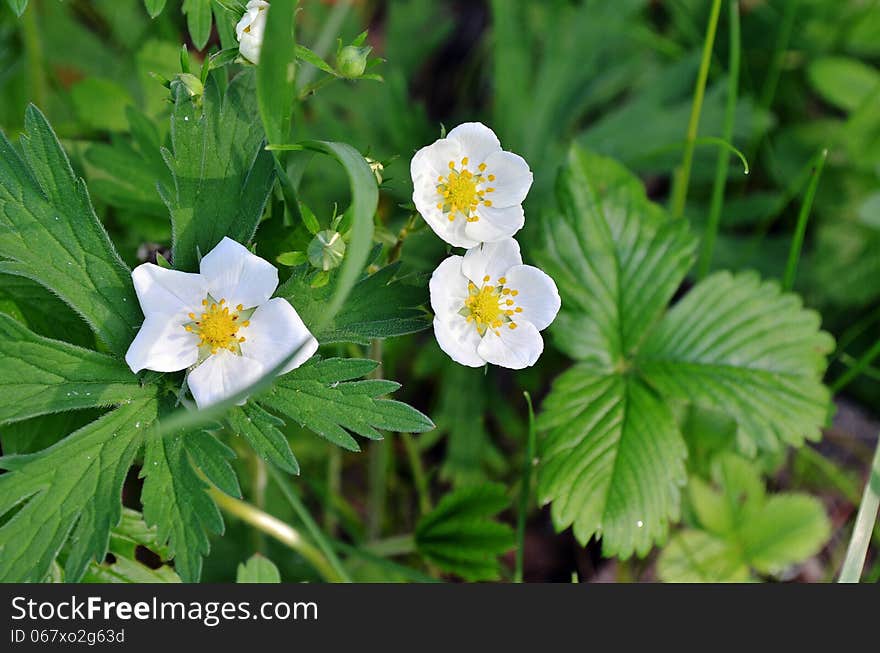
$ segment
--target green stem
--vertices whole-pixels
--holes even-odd
[[[406,534],[386,538],[366,543],[361,548],[374,555],[385,557],[390,557],[409,554],[415,551],[415,540],[413,534]]]
[[[418,446],[411,434],[405,433],[399,433],[400,437],[403,442],[411,469],[415,486],[417,491],[420,514],[425,515],[431,511],[432,505],[429,485]]]
[[[782,284],[784,290],[789,291],[793,288],[808,221],[818,184],[827,155],[827,149],[823,149],[819,156],[816,164],[811,173],[811,179],[806,191],[804,199],[799,212],[796,229],[792,242]]]
[[[297,494],[293,490],[287,480],[273,467],[269,467],[269,474],[278,486],[285,498],[291,505],[299,518],[303,523],[311,536],[341,582],[351,582],[349,575],[341,563],[328,539],[320,529]]]
[[[838,582],[843,583],[855,583],[859,582],[865,562],[867,551],[880,505],[880,437],[878,440],[871,467],[857,515],[851,538],[841,570]]]
[[[367,531],[369,539],[375,539],[379,537],[384,523],[385,509],[387,497],[387,481],[389,462],[389,444],[388,439],[370,443],[368,457],[368,498]],[[382,340],[374,339],[371,344],[370,353],[370,358],[380,363],[371,378],[381,378]]]
[[[722,147],[718,154],[709,215],[698,266],[698,278],[702,279],[706,276],[710,267],[720,224],[730,160],[730,153]],[[739,9],[738,0],[730,0],[730,34],[728,88],[722,139],[729,143],[732,139],[738,91],[738,86],[741,49]]]
[[[534,412],[529,392],[523,392],[528,408],[528,431],[524,465],[523,469],[517,518],[517,546],[515,564],[514,583],[523,583],[523,572],[525,552],[525,542],[526,520],[531,492],[531,477],[534,464],[536,434],[534,420]]]
[[[214,488],[210,488],[208,492],[221,509],[269,535],[298,553],[311,564],[318,573],[328,582],[341,582],[345,581],[316,547],[306,540],[300,532],[288,524],[246,502],[233,498]]]
[[[702,107],[720,11],[721,0],[713,0],[709,21],[707,28],[702,55],[687,132],[686,143],[681,165],[675,172],[671,206],[671,214],[677,218],[683,215],[685,206],[693,159],[694,147],[697,136]]]
[[[866,353],[831,385],[832,394],[837,394],[845,387],[856,378],[866,369],[867,369],[880,354],[880,340],[878,340]]]
[[[325,59],[333,43],[340,31],[347,14],[352,4],[352,0],[341,0],[336,3],[323,24],[322,30],[317,39],[312,50],[320,59]],[[300,88],[304,88],[310,84],[313,75],[317,73],[317,68],[306,66],[299,75]]]
[[[334,503],[341,494],[342,450],[337,447],[332,447],[329,453],[327,467],[327,492],[328,498],[325,503],[324,526],[325,530],[333,537],[338,529],[338,520],[336,512],[334,508]]]
[[[41,109],[46,110],[47,82],[45,75],[44,56],[37,19],[37,4],[36,0],[32,0],[22,17],[22,37],[27,64],[28,78],[30,85],[30,100]]]

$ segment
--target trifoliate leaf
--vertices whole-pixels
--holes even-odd
[[[0,134],[0,256],[10,260],[0,262],[0,271],[33,279],[56,294],[85,319],[92,329],[114,353],[123,354],[132,340],[135,329],[143,319],[136,300],[128,269],[119,257],[93,210],[84,182],[75,176],[68,159],[46,119],[35,106],[29,106],[25,118],[25,132],[21,139],[22,157],[4,136]]]
[[[354,287],[341,308],[330,323],[314,334],[321,343],[351,342],[359,344],[368,344],[372,339],[393,337],[417,332],[431,325],[424,312],[419,308],[427,299],[424,285],[420,286],[394,279],[400,264],[392,264],[360,280]],[[318,289],[311,289],[310,282],[312,269],[308,266],[300,266],[293,270],[290,278],[279,289],[276,295],[287,298],[294,306],[306,324],[315,324],[335,291],[335,285],[331,284]]]
[[[661,580],[672,583],[737,583],[746,582],[751,579],[751,573],[734,544],[722,538],[701,530],[684,530],[673,537],[665,548],[658,562],[658,574]]]
[[[232,431],[247,440],[258,456],[262,459],[289,473],[298,475],[300,471],[299,465],[286,438],[279,428],[284,422],[261,408],[258,404],[249,403],[242,407],[232,409],[227,416]]]
[[[59,443],[35,455],[0,457],[0,467],[10,471],[0,477],[0,516],[22,506],[0,529],[0,582],[39,582],[45,577],[60,549],[69,538],[71,543],[65,567],[67,581],[78,581],[90,560],[102,561],[107,549],[110,529],[120,521],[122,484],[150,426],[158,415],[158,402],[152,398],[132,400],[77,431]]]
[[[553,502],[551,512],[557,530],[573,525],[575,537],[585,544],[594,533],[602,536],[603,555],[627,558],[635,552],[642,557],[648,552],[653,542],[665,536],[669,522],[679,516],[679,486],[684,484],[686,448],[670,409],[654,392],[635,376],[618,375],[595,367],[588,363],[580,363],[557,378],[536,426],[549,432],[541,450],[538,496],[541,503]]]
[[[0,424],[13,422],[45,414],[76,409],[109,406],[128,401],[145,393],[137,379],[123,362],[104,354],[36,335],[11,317],[0,313],[0,357],[3,361],[4,371],[0,379]]]
[[[831,395],[821,382],[827,355],[835,347],[832,337],[819,330],[820,318],[817,313],[803,309],[801,301],[796,295],[783,293],[775,282],[761,283],[756,275],[749,273],[734,275],[724,272],[711,276],[696,286],[666,315],[639,352],[637,366],[648,382],[663,395],[722,411],[737,421],[739,446],[746,451],[772,450],[786,444],[800,446],[805,439],[818,440]]]
[[[255,554],[244,563],[240,563],[237,568],[236,583],[281,583],[279,570],[272,561],[259,554]]]
[[[365,360],[337,358],[311,361],[278,379],[274,387],[259,399],[262,404],[285,415],[299,424],[335,444],[352,451],[359,451],[360,447],[348,431],[370,439],[383,439],[378,429],[396,432],[419,433],[435,428],[433,422],[422,413],[402,402],[379,398],[399,388],[399,384],[390,381],[376,380],[351,381],[374,369],[377,363]]]
[[[494,519],[498,514],[509,506],[510,501],[504,487],[498,484],[481,484],[462,488],[444,496],[435,508],[421,519],[416,527],[415,538],[417,550],[431,562],[446,571],[458,575],[467,580],[494,580],[500,577],[500,565],[498,557],[513,548],[515,542],[513,530],[507,525]]]
[[[215,503],[206,492],[207,486],[199,477],[189,461],[184,441],[191,434],[173,434],[165,437],[154,437],[147,440],[141,477],[145,478],[142,493],[143,514],[147,524],[156,527],[160,543],[167,543],[174,561],[175,569],[184,582],[197,582],[200,576],[203,556],[210,551],[209,533],[223,534],[224,528],[223,520]]]
[[[171,122],[172,150],[163,153],[174,180],[173,186],[160,189],[170,212],[174,235],[173,261],[176,269],[190,271],[197,269],[198,253],[207,254],[225,235],[241,243],[248,243],[253,236],[274,182],[274,165],[272,155],[263,150],[264,138],[262,127],[254,117],[257,112],[253,71],[245,71],[232,79],[223,97],[213,77],[209,77],[200,101],[195,101],[182,86],[177,87]]]

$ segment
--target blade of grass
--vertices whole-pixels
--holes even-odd
[[[334,572],[342,582],[351,582],[351,578],[341,563],[328,539],[321,530],[299,497],[290,486],[289,482],[283,477],[279,471],[272,466],[268,466],[269,475],[279,488],[285,498],[293,508],[299,518],[303,523],[314,541]]]
[[[706,32],[704,44],[686,137],[686,144],[681,164],[675,172],[674,177],[671,202],[671,212],[674,217],[679,218],[683,215],[690,177],[695,143],[697,135],[705,91],[720,11],[721,0],[713,0]]]
[[[790,291],[793,287],[796,276],[798,264],[803,245],[807,224],[818,184],[827,155],[827,149],[823,149],[819,155],[816,164],[812,170],[810,180],[799,212],[796,229],[792,242],[782,284],[784,290]]]
[[[533,408],[529,392],[523,392],[528,408],[528,429],[527,442],[521,482],[521,486],[517,518],[517,545],[515,562],[514,583],[523,583],[523,571],[525,551],[525,540],[526,520],[531,492],[531,478],[534,462],[536,433],[535,429]]]
[[[854,363],[851,365],[847,371],[835,380],[831,387],[832,394],[837,394],[852,381],[863,373],[873,362],[880,354],[880,340],[879,340]]]
[[[878,441],[868,479],[866,483],[854,526],[852,535],[842,567],[838,582],[843,583],[858,583],[861,576],[865,561],[869,544],[880,505],[880,437]]]
[[[710,207],[710,211],[699,259],[697,275],[699,279],[704,278],[709,270],[719,229],[730,160],[730,153],[723,148],[719,150]],[[730,10],[729,14],[730,30],[728,85],[722,139],[728,143],[732,140],[737,100],[741,49],[739,5],[737,0],[731,0],[729,4]]]

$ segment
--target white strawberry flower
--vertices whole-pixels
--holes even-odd
[[[472,248],[483,242],[496,242],[513,236],[524,224],[523,202],[532,184],[533,176],[526,161],[516,154],[502,150],[499,140],[493,131],[480,122],[462,124],[450,131],[447,136],[419,150],[411,161],[411,173],[414,186],[413,201],[418,211],[440,238],[456,247]]]
[[[512,369],[521,369],[533,365],[543,352],[543,340],[540,332],[551,324],[560,309],[561,301],[555,282],[538,268],[523,264],[518,243],[511,238],[495,243],[486,243],[470,250],[463,256],[450,256],[441,263],[433,274],[430,283],[431,306],[435,314],[434,325],[435,336],[440,346],[454,361],[469,367],[479,367],[489,363]]]
[[[239,43],[240,54],[254,64],[258,64],[264,34],[269,3],[263,0],[251,0],[247,3],[245,13],[236,25],[236,36]]]
[[[146,369],[162,372],[172,372],[189,368],[188,386],[199,409],[219,402],[245,389],[292,354],[298,352],[281,370],[283,374],[301,365],[316,352],[318,343],[289,302],[282,298],[271,298],[278,285],[278,271],[274,266],[232,239],[225,238],[200,261],[200,273],[190,273],[164,268],[150,263],[142,264],[133,270],[132,279],[145,320],[126,354],[125,360],[134,373]]]

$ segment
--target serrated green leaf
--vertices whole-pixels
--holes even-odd
[[[685,530],[675,535],[663,551],[658,561],[658,575],[662,581],[672,583],[737,583],[746,582],[752,578],[748,567],[743,561],[735,546],[723,538],[699,530]]]
[[[123,481],[142,443],[147,430],[158,415],[158,402],[153,398],[145,398],[123,405],[74,433],[59,443],[37,454],[0,458],[0,467],[10,471],[0,477],[0,516],[8,513],[17,506],[22,506],[0,529],[0,580],[7,582],[39,582],[46,576],[58,552],[68,539],[71,543],[65,567],[67,581],[80,579],[90,560],[103,560],[108,544],[110,529],[120,521],[120,500]]]
[[[416,527],[415,538],[417,550],[430,561],[448,572],[456,574],[467,580],[494,580],[500,576],[499,556],[514,547],[514,532],[508,525],[495,520],[496,515],[509,506],[510,500],[503,485],[495,484],[483,484],[462,488],[444,496],[435,508],[421,519]]]
[[[137,379],[123,362],[109,356],[62,342],[38,336],[7,315],[0,314],[0,357],[3,361],[3,374],[0,378],[0,424],[13,422],[45,414],[68,410],[116,405],[144,395],[145,391],[139,384]]]
[[[182,9],[187,18],[187,24],[190,35],[197,50],[203,50],[210,36],[212,23],[211,0],[184,0]]]
[[[734,275],[724,272],[713,275],[697,285],[667,314],[639,352],[637,366],[648,382],[664,396],[684,400],[721,411],[737,420],[739,445],[747,451],[776,449],[782,444],[801,445],[805,439],[817,440],[825,420],[830,394],[821,381],[827,354],[834,349],[833,338],[819,330],[820,318],[817,313],[803,309],[801,301],[795,294],[781,293],[776,282],[760,282],[757,275],[749,273]]]
[[[777,573],[786,566],[801,561],[818,552],[827,540],[832,529],[822,504],[813,497],[795,494],[784,494],[769,498],[761,511],[746,522],[740,532],[745,558],[754,568],[763,573]]]
[[[231,429],[238,435],[246,439],[259,457],[285,471],[297,475],[300,471],[299,465],[284,434],[278,428],[283,425],[283,421],[262,409],[258,404],[249,403],[244,406],[230,411],[228,417]]]
[[[574,147],[559,180],[560,205],[564,213],[544,220],[544,248],[539,257],[542,269],[554,279],[563,298],[563,309],[552,328],[556,344],[573,358],[615,365],[634,352],[650,327],[659,318],[693,261],[694,241],[684,220],[671,220],[663,209],[647,201],[641,181],[614,161]]]
[[[144,0],[145,7],[148,13],[151,18],[155,18],[160,15],[164,8],[167,0]]]
[[[294,101],[296,96],[295,77],[296,72],[294,31],[296,0],[274,0],[269,7],[256,76],[259,111],[269,143],[283,143],[289,140]]]
[[[255,554],[245,562],[238,565],[236,577],[236,583],[281,583],[280,573],[276,565],[269,559],[259,554]]]
[[[213,435],[204,431],[195,431],[186,435],[184,439],[185,448],[193,463],[205,476],[212,483],[219,489],[229,495],[238,498],[242,496],[237,476],[229,461],[236,458],[235,452],[222,443]]]
[[[190,271],[197,269],[198,256],[206,254],[226,235],[240,243],[248,243],[252,238],[274,183],[274,165],[272,155],[263,150],[264,138],[262,127],[254,118],[257,112],[253,71],[245,71],[234,78],[222,98],[213,76],[208,78],[200,105],[194,102],[182,87],[177,88],[172,119],[172,151],[164,154],[174,180],[174,186],[161,189],[171,215],[174,235],[173,260],[176,269]]]
[[[581,362],[556,379],[537,423],[538,429],[550,431],[542,444],[538,480],[538,498],[541,503],[553,502],[551,512],[556,528],[560,530],[572,524],[577,540],[584,544],[595,534],[601,534],[604,554],[625,558],[635,553],[644,556],[654,541],[665,536],[670,520],[677,518],[679,511],[679,486],[685,482],[685,446],[670,409],[638,377],[617,375]]]
[[[144,547],[152,551],[163,560],[167,560],[170,556],[168,549],[159,539],[156,528],[147,526],[140,512],[127,508],[123,508],[121,520],[111,531],[109,550],[116,554],[124,555],[129,558],[135,558],[137,546]]]
[[[428,417],[404,403],[379,397],[388,391],[388,385],[348,380],[360,376],[357,370],[376,366],[372,361],[353,361],[347,359],[312,360],[280,378],[272,389],[260,398],[260,402],[337,445],[357,452],[361,448],[348,431],[370,439],[383,439],[378,429],[396,432],[418,433],[431,430],[435,426]]]
[[[22,320],[33,332],[46,337],[55,338],[63,337],[66,342],[83,346],[94,346],[95,339],[88,326],[72,309],[44,287],[29,278],[11,275],[1,275],[0,280],[0,311]]]
[[[172,434],[164,437],[154,437],[147,440],[141,477],[145,479],[142,492],[143,515],[147,524],[156,527],[160,543],[167,543],[174,561],[175,569],[184,582],[197,582],[201,574],[202,558],[210,549],[208,533],[222,534],[224,530],[223,520],[215,503],[207,493],[207,486],[199,477],[188,460],[184,439],[189,434]]]
[[[372,339],[394,337],[417,332],[431,326],[426,313],[419,308],[426,300],[426,290],[424,286],[413,285],[394,278],[400,264],[395,263],[361,279],[354,287],[342,307],[333,318],[313,333],[322,344],[342,342],[368,344]],[[292,303],[306,324],[317,324],[336,288],[333,284],[317,289],[310,288],[310,275],[313,269],[308,266],[300,266],[293,270],[290,277],[278,290],[276,294],[287,299]]]
[[[21,140],[23,159],[4,136],[0,134],[0,256],[10,259],[0,262],[0,272],[27,277],[50,289],[82,316],[98,336],[116,354],[124,353],[143,318],[138,307],[128,269],[119,257],[92,208],[84,182],[75,176],[68,159],[44,116],[31,105],[25,115],[25,132]]]

